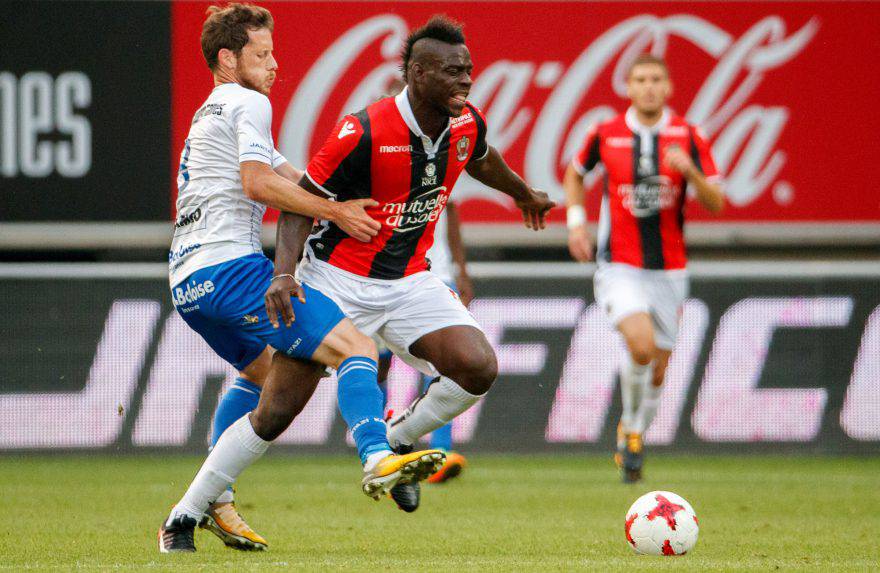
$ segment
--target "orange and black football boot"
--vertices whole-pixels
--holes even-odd
[[[226,546],[234,549],[248,551],[259,551],[267,549],[268,543],[263,537],[252,530],[237,511],[233,502],[213,503],[209,508],[199,526],[213,533],[223,541]]]
[[[462,455],[455,452],[447,452],[445,464],[438,471],[426,481],[433,484],[443,483],[460,475],[467,465],[467,459]]]

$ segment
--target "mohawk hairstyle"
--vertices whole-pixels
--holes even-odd
[[[402,62],[400,68],[404,81],[407,79],[407,75],[414,45],[421,39],[434,39],[449,44],[465,44],[465,38],[462,24],[443,15],[433,15],[425,25],[412,32],[406,39],[401,55]]]

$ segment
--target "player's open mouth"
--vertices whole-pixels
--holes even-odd
[[[458,93],[452,95],[450,99],[454,102],[462,106],[466,104],[467,93]]]

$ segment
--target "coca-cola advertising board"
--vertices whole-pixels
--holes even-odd
[[[574,3],[570,2],[419,2],[263,3],[275,16],[274,47],[281,69],[271,95],[276,144],[294,165],[304,166],[339,118],[381,97],[398,76],[399,53],[406,35],[437,12],[463,22],[475,69],[470,99],[484,110],[488,121],[488,140],[527,181],[561,201],[561,174],[591,125],[626,109],[625,74],[629,61],[647,51],[667,58],[675,87],[670,107],[706,132],[716,160],[725,175],[729,209],[715,218],[694,204],[688,207],[690,220],[734,223],[760,221],[795,223],[868,223],[880,221],[880,203],[872,184],[874,159],[880,155],[880,119],[871,100],[880,90],[880,78],[874,58],[880,48],[880,4],[865,2]],[[198,44],[207,3],[185,2],[172,5],[172,83],[173,147],[178,154],[194,113],[213,86]],[[464,176],[455,190],[465,222],[520,223],[520,217],[506,197]],[[600,193],[591,192],[587,208],[595,217]],[[562,221],[564,214],[557,208],[550,220]]]

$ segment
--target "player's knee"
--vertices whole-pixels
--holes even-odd
[[[355,332],[349,343],[347,351],[348,357],[357,356],[363,356],[368,357],[377,362],[378,362],[378,352],[374,341],[369,337],[359,332]]]
[[[480,394],[486,394],[494,383],[498,375],[498,367],[497,358],[494,352],[490,350],[486,355],[478,370],[478,379],[482,387]]]
[[[653,341],[648,338],[632,340],[629,349],[632,360],[636,363],[642,365],[647,365],[653,360],[655,353],[655,347]]]
[[[458,377],[451,377],[470,393],[480,395],[488,392],[498,375],[498,368],[497,359],[494,352],[490,346],[486,345],[460,353],[455,369],[458,373]]]

